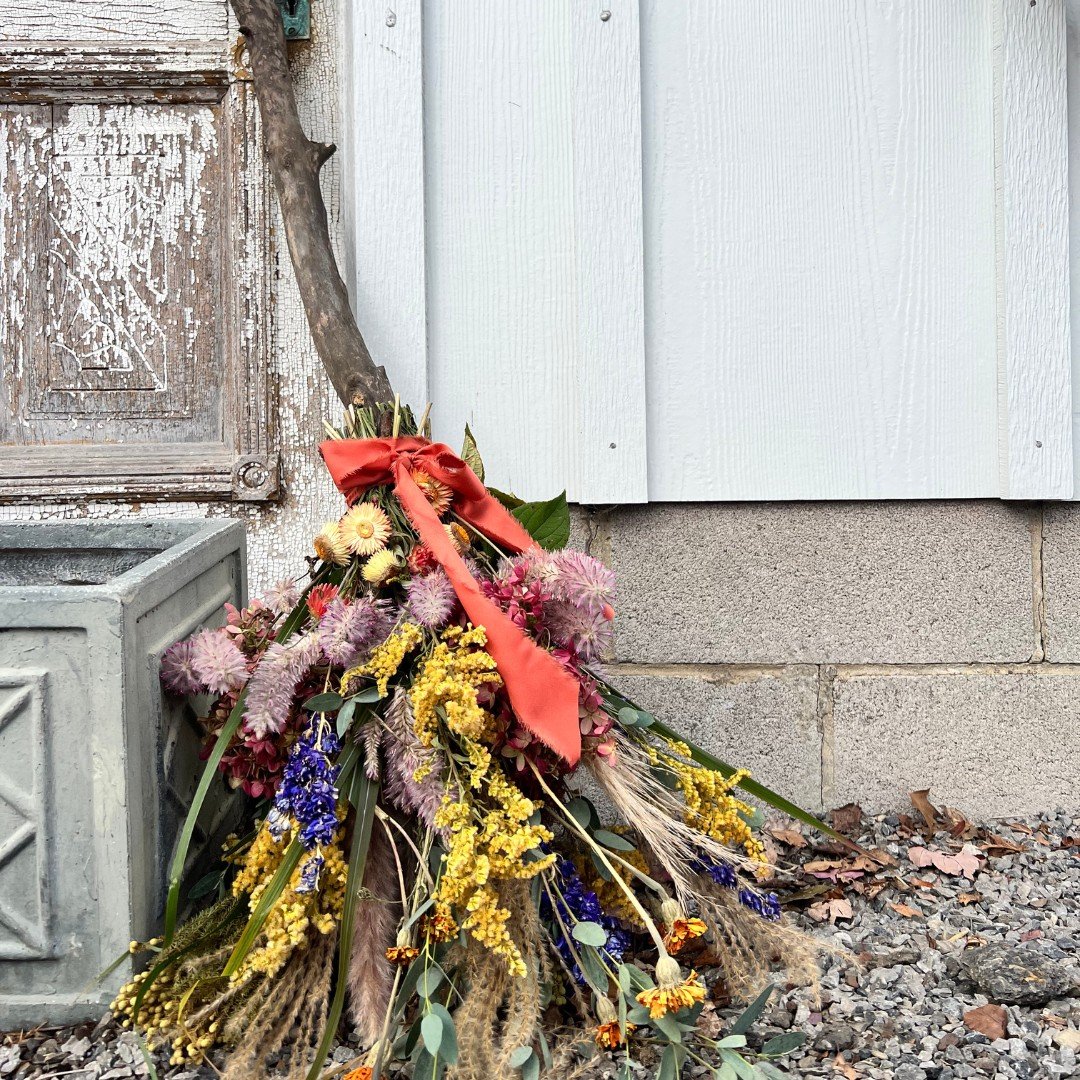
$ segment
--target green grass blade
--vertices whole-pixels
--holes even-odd
[[[219,733],[213,750],[206,761],[201,778],[183,825],[170,869],[170,879],[165,913],[164,940],[166,945],[170,944],[174,935],[178,916],[181,884],[191,843],[200,813],[221,761],[242,720],[246,698],[246,687]],[[330,574],[330,568],[324,565],[314,576],[295,607],[285,621],[276,637],[277,642],[284,641],[296,631],[307,616],[306,597],[311,588]]]
[[[360,767],[352,772],[349,798],[355,810],[345,898],[339,935],[338,961],[336,983],[323,1034],[313,1063],[307,1075],[307,1080],[317,1080],[328,1055],[342,1014],[351,953],[356,909],[365,870],[379,788],[378,782],[370,780]]]

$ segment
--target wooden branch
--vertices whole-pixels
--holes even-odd
[[[334,256],[320,183],[320,169],[335,151],[334,145],[309,141],[300,122],[288,66],[287,47],[277,0],[230,0],[246,41],[255,93],[259,104],[266,151],[279,200],[288,247],[310,329],[319,356],[340,398],[347,404],[360,400],[368,404],[393,401],[393,391],[383,367],[375,365],[350,308],[347,292]]]

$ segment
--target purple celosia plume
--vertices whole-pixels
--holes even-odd
[[[219,630],[203,630],[191,639],[191,665],[198,679],[207,690],[215,694],[224,694],[242,687],[248,678],[247,661],[243,653],[228,634]]]
[[[611,644],[613,636],[612,620],[603,611],[595,612],[564,600],[549,602],[544,609],[545,625],[553,642],[573,650],[583,661],[592,662],[598,660]]]
[[[170,692],[179,696],[186,696],[201,693],[206,690],[195,671],[193,660],[193,642],[190,638],[175,643],[165,650],[160,664],[160,678]]]
[[[297,685],[319,659],[320,651],[317,635],[313,632],[295,638],[284,644],[273,641],[264,653],[249,682],[244,720],[244,731],[260,739],[283,730],[288,721]]]
[[[567,549],[550,555],[548,562],[550,569],[543,575],[554,598],[567,601],[585,610],[599,614],[612,605],[615,597],[615,574],[599,560],[585,553]]]
[[[456,606],[457,600],[453,587],[444,571],[439,568],[425,575],[411,578],[406,585],[407,600],[406,608],[409,617],[429,630],[439,630],[448,624]]]
[[[334,665],[348,667],[354,664],[387,636],[391,626],[387,602],[363,596],[348,604],[339,597],[332,600],[322,615],[317,632],[320,646],[324,655]]]

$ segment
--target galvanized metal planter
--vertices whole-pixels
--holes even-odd
[[[163,697],[158,680],[159,657],[170,643],[219,617],[223,602],[242,599],[246,587],[245,540],[241,524],[197,521],[143,521],[122,523],[0,524],[0,1030],[47,1021],[68,1021],[99,1014],[131,967],[126,963],[101,985],[96,978],[134,939],[152,937],[163,909],[166,867],[184,810],[198,778],[198,737],[190,707]],[[205,835],[214,833],[222,799],[205,812]]]

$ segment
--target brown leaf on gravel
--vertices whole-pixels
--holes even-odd
[[[929,800],[929,788],[910,792],[910,800],[922,818],[928,830],[932,833],[937,830],[937,812]]]
[[[852,1065],[848,1063],[843,1053],[838,1053],[832,1064],[835,1070],[847,1080],[858,1080],[859,1075]]]
[[[896,912],[906,918],[921,916],[922,912],[916,908],[903,903],[894,903],[890,902],[889,907]]]
[[[836,831],[849,835],[857,835],[861,828],[864,814],[861,807],[854,803],[850,803],[833,810],[829,813],[830,823]]]
[[[835,923],[839,919],[851,919],[853,915],[853,910],[850,902],[842,898],[821,900],[807,908],[807,914],[816,921],[822,922],[826,919],[831,923]]]
[[[956,899],[959,904],[966,905],[973,903],[977,903],[983,899],[982,894],[977,892],[965,892],[957,895]]]
[[[1003,854],[1021,853],[1027,850],[1025,845],[1007,839],[997,834],[987,833],[984,839],[979,842],[979,846],[989,855],[997,856]]]
[[[766,831],[776,839],[790,847],[800,849],[807,846],[807,840],[799,831],[793,828],[785,828],[773,825],[774,826],[768,826]]]
[[[1003,1007],[993,1004],[987,1005],[964,1012],[963,1017],[964,1024],[968,1029],[985,1035],[992,1040],[1004,1038],[1007,1030],[1007,1013]]]

